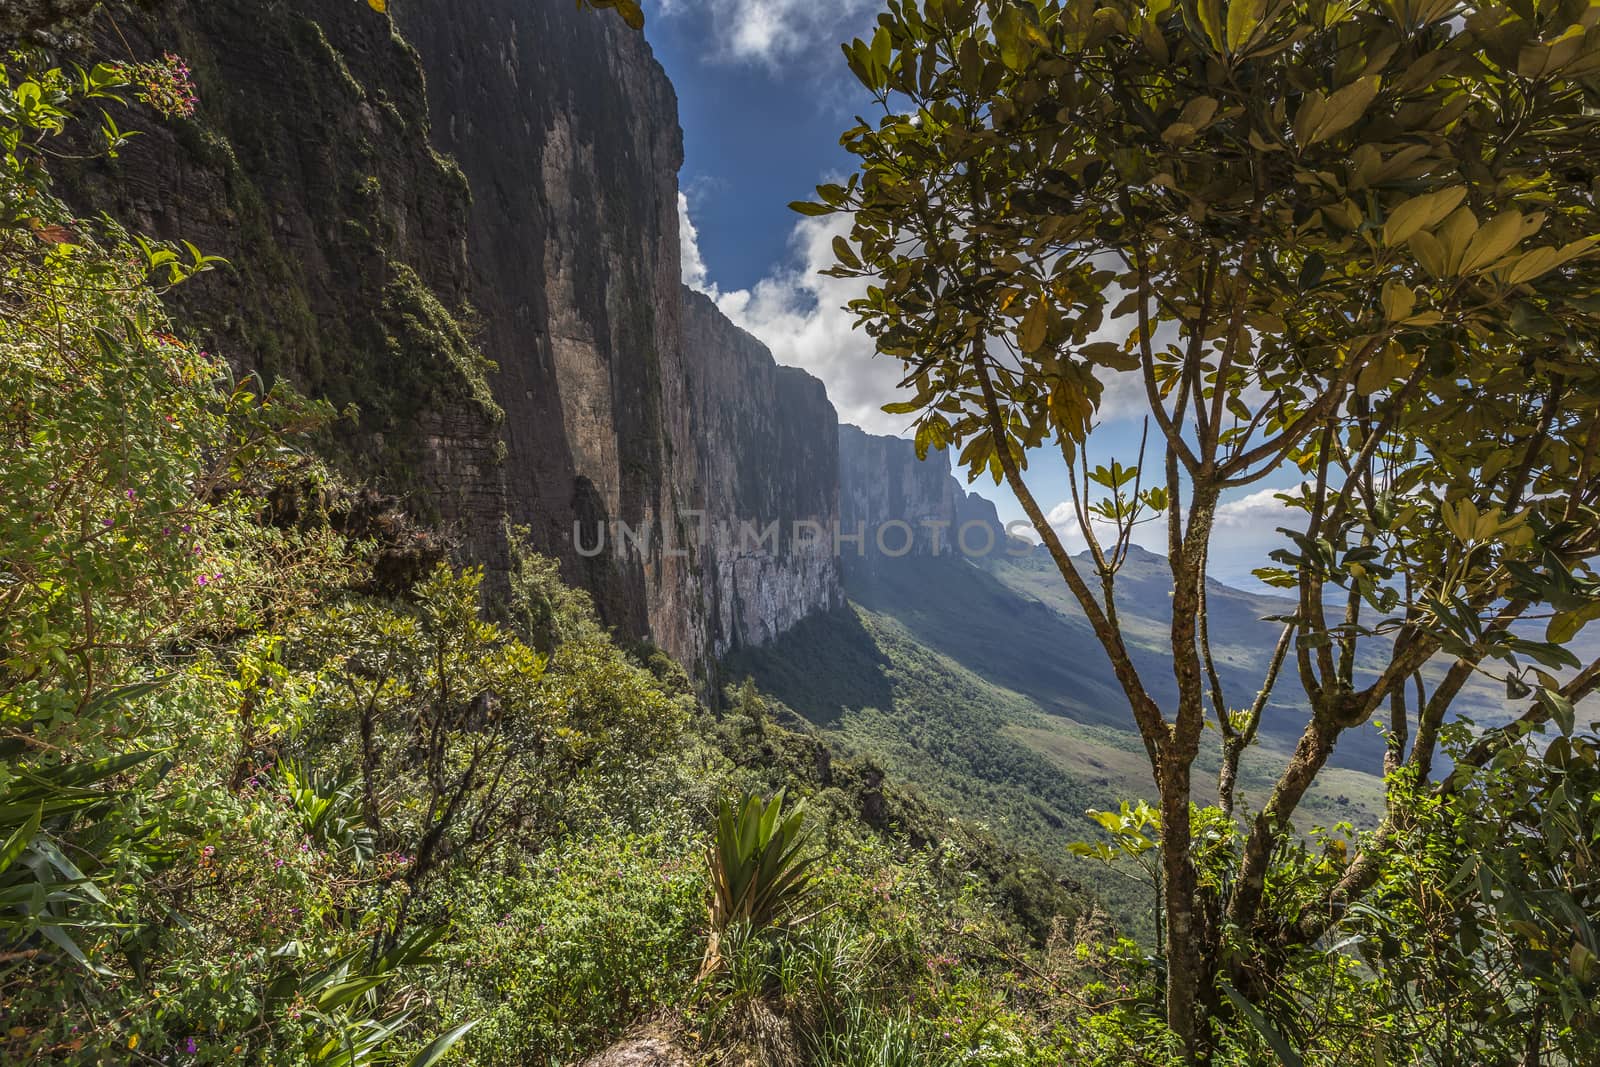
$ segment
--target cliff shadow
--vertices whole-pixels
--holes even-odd
[[[867,610],[894,618],[922,645],[951,659],[985,680],[1028,697],[1043,710],[1082,722],[1126,728],[1131,724],[1126,701],[1086,624],[1066,617],[1037,600],[1022,596],[967,559],[949,555],[873,559],[844,569],[847,596]]]
[[[723,659],[723,678],[736,683],[748,676],[764,692],[819,726],[833,725],[845,712],[873,708],[892,713],[895,709],[888,659],[852,607],[847,606],[806,618],[767,646],[736,649]]]

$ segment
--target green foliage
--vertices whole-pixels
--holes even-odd
[[[1209,1054],[1210,1024],[1231,1014],[1216,985],[1223,971],[1248,985],[1272,945],[1325,933],[1316,921],[1264,911],[1271,867],[1292,830],[1290,819],[1340,737],[1388,709],[1394,734],[1417,742],[1388,761],[1427,776],[1444,718],[1467,676],[1484,671],[1531,704],[1507,745],[1544,720],[1572,733],[1574,702],[1600,685],[1600,671],[1561,646],[1594,617],[1589,561],[1597,549],[1600,294],[1591,265],[1600,243],[1591,152],[1600,27],[1588,3],[1430,5],[1047,0],[904,1],[843,51],[851,71],[884,107],[841,137],[860,167],[845,183],[823,185],[805,214],[851,213],[830,274],[870,282],[850,307],[881,353],[902,362],[911,396],[888,409],[917,416],[917,450],[958,448],[961,467],[1009,482],[1102,647],[1142,738],[1161,797],[1163,859],[1169,879],[1168,1012],[1193,1061]],[[1206,570],[1222,496],[1287,477],[1285,541],[1262,578],[1299,593],[1258,694],[1241,709],[1230,703],[1210,645]],[[1220,879],[1201,870],[1219,852],[1180,823],[1207,727],[1220,739],[1219,808],[1234,812],[1239,768],[1286,660],[1308,706],[1301,741]],[[1115,598],[1135,526],[1164,512],[1171,532],[1170,670],[1144,671],[1129,650]],[[1090,465],[1088,435],[1107,389],[1130,375],[1143,396],[1158,460]],[[1025,480],[1030,449],[1059,449],[1089,561],[1073,561]],[[1369,858],[1348,883],[1331,880],[1314,912],[1337,915],[1383,863]],[[1513,624],[1533,612],[1553,618],[1544,641]],[[1455,662],[1430,694],[1424,669],[1439,654]],[[1150,680],[1169,673],[1177,685],[1170,697]]]
[[[466,934],[446,950],[438,987],[452,990],[450,1011],[483,1020],[464,1045],[468,1060],[487,1063],[566,1064],[601,1047],[640,1018],[684,1003],[700,959],[700,931],[707,888],[697,842],[669,822],[641,833],[612,832],[566,839],[530,863],[510,856],[498,858],[489,872],[458,868],[449,875],[449,897],[457,902],[456,923]]]
[[[725,797],[719,803],[713,844],[707,847],[707,860],[712,886],[710,921],[715,934],[724,934],[736,923],[758,932],[778,922],[792,912],[806,896],[810,878],[808,871],[818,856],[804,854],[810,843],[802,804],[784,813],[784,794],[782,790],[765,803],[756,794],[748,794],[736,803]],[[716,964],[715,941],[707,957],[707,971]]]
[[[373,546],[336,533],[318,508],[279,528],[285,486],[333,497],[345,491],[298,446],[328,407],[247,382],[179,338],[159,298],[215,259],[76,218],[49,194],[51,150],[79,110],[120,94],[182,119],[194,103],[181,60],[70,72],[9,55],[0,87],[0,444],[0,757],[0,1056],[8,1062],[301,1064],[570,1063],[652,1018],[697,1052],[728,1063],[1004,1065],[1174,1063],[1196,1043],[1163,1023],[1177,960],[1147,956],[1054,872],[886,780],[879,753],[1015,841],[1076,832],[1075,813],[1102,799],[1018,741],[1038,708],[933,648],[951,621],[855,611],[814,637],[816,657],[777,670],[794,702],[868,755],[843,755],[747,681],[723,714],[697,707],[682,669],[651,648],[623,649],[516,528],[504,587],[472,568],[438,564],[401,597],[372,596]],[[1559,5],[1509,13],[1202,5],[1198,10],[949,1],[900,5],[846,55],[868,85],[921,99],[915,117],[848,134],[868,173],[822,198],[860,209],[840,262],[886,278],[859,308],[890,352],[935,360],[915,372],[923,446],[965,442],[968,468],[993,470],[1048,428],[1073,452],[1107,373],[1148,371],[1156,395],[1226,411],[1273,396],[1261,424],[1304,472],[1383,459],[1387,479],[1294,498],[1328,523],[1280,558],[1291,586],[1331,582],[1405,624],[1299,629],[1311,676],[1334,681],[1312,727],[1344,721],[1361,657],[1322,668],[1319,650],[1380,635],[1477,664],[1499,658],[1508,688],[1535,703],[1516,727],[1479,736],[1441,722],[1456,769],[1438,786],[1413,765],[1391,778],[1391,819],[1375,833],[1292,833],[1282,798],[1247,831],[1222,807],[1189,806],[1183,828],[1142,802],[1091,815],[1111,837],[1078,851],[1192,881],[1194,936],[1214,938],[1222,970],[1205,974],[1212,1063],[1594,1060],[1600,740],[1581,729],[1579,703],[1596,678],[1560,648],[1592,620],[1600,587],[1586,566],[1590,331],[1587,200],[1567,173],[1590,117],[1571,85],[1592,60],[1593,14]],[[482,356],[411,274],[391,271],[378,314],[410,382],[460,390],[492,417]],[[1111,495],[1088,509],[1122,529],[1180,500],[1116,461],[1082,472]],[[1131,292],[1156,280],[1164,297],[1127,346],[1097,338],[1109,281]],[[1259,911],[1238,923],[1220,913],[1256,845],[1266,845]],[[923,177],[966,178],[921,201],[943,237],[895,244]],[[1482,619],[1485,604],[1547,605],[1547,641]],[[1214,415],[1194,439],[1237,458],[1250,449]],[[1551,386],[1540,408],[1505,399],[1512,371]],[[1488,150],[1514,105],[1529,143],[1511,153]],[[1424,443],[1367,448],[1391,413]],[[1311,410],[1330,431],[1318,444],[1284,439]],[[1433,585],[1397,592],[1413,549]],[[1008,352],[1005,372],[963,361],[972,349]],[[1253,226],[1258,278],[1230,251]],[[1234,326],[1212,318],[1201,289],[1232,302]],[[1217,729],[1234,740],[1250,715],[1222,708]],[[105,120],[104,150],[123,151],[134,134]],[[1004,402],[977,411],[986,368]],[[1537,752],[1533,734],[1548,719],[1563,735]],[[1157,327],[1192,345],[1154,353]],[[1514,437],[1517,466],[1484,457]],[[1132,253],[1109,269],[1086,250]]]
[[[1087,814],[1111,836],[1111,843],[1075,843],[1068,848],[1075,854],[1110,863],[1120,855],[1137,859],[1158,846],[1144,831],[1159,828],[1160,822],[1159,813],[1144,801],[1133,802],[1123,801],[1118,812],[1091,810]]]

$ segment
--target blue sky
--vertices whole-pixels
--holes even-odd
[[[726,315],[768,344],[780,362],[805,368],[825,382],[842,419],[878,433],[904,433],[910,420],[878,410],[895,393],[899,363],[873,356],[870,340],[852,329],[842,305],[857,293],[857,284],[818,276],[817,271],[831,263],[830,239],[848,225],[844,219],[802,219],[786,209],[789,201],[809,198],[816,184],[849,172],[853,159],[838,146],[839,134],[874,105],[846,68],[838,45],[871,30],[882,0],[645,0],[648,39],[677,89],[686,156],[680,176],[685,281],[713,296]],[[1236,496],[1222,508],[1212,559],[1213,576],[1236,586],[1255,586],[1249,573],[1281,539],[1274,530],[1284,519],[1269,489]],[[1091,443],[1091,461],[1131,463],[1138,454],[1140,390],[1112,387]],[[1031,488],[1071,545],[1082,546],[1068,509],[1065,472],[1059,457],[1051,450],[1032,457]],[[974,488],[995,501],[1004,520],[1021,519],[1023,511],[1007,490],[984,481]],[[1139,541],[1163,551],[1161,523],[1144,526]],[[1279,478],[1272,487],[1290,486],[1294,478]]]

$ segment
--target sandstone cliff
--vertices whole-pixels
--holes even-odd
[[[152,130],[115,161],[86,168],[71,181],[76,200],[145,232],[188,239],[236,265],[177,291],[178,311],[187,328],[241,370],[286,377],[357,412],[332,432],[328,451],[356,475],[403,494],[424,519],[454,531],[469,558],[503,565],[502,518],[530,527],[534,548],[559,557],[568,577],[591,590],[607,623],[660,644],[704,678],[717,651],[762,641],[839,599],[836,569],[826,554],[781,551],[767,559],[716,539],[686,555],[697,517],[832,521],[836,419],[818,382],[775,366],[766,351],[680,287],[676,200],[682,152],[674,91],[643,38],[610,16],[542,0],[407,0],[391,19],[361,4],[305,0],[174,0],[153,17],[126,13],[120,27],[134,51],[181,53],[194,66],[202,103],[194,120]]]
[[[832,609],[843,602],[831,536],[839,517],[838,419],[821,382],[799,369],[778,366],[763,344],[728,321],[704,295],[684,288],[682,332],[691,382],[691,430],[699,463],[694,506],[703,513],[703,554],[710,576],[712,643],[718,656],[737,646],[764,644],[811,614]]]

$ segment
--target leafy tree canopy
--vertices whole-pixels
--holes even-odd
[[[1550,718],[1570,734],[1578,701],[1600,677],[1563,647],[1600,609],[1587,559],[1597,550],[1600,425],[1599,217],[1595,210],[1600,7],[1581,2],[1530,3],[1009,0],[891,0],[872,37],[845,46],[849,66],[885,111],[842,135],[860,170],[797,211],[854,214],[831,273],[872,282],[852,308],[883,354],[902,359],[913,398],[887,410],[916,415],[918,449],[957,448],[962,466],[1011,485],[1107,650],[1133,711],[1160,790],[1168,897],[1169,1020],[1197,1056],[1205,1042],[1194,1015],[1222,971],[1244,986],[1274,956],[1260,947],[1318,937],[1377,873],[1373,856],[1357,858],[1335,892],[1293,919],[1273,913],[1265,876],[1295,808],[1342,733],[1388,708],[1392,768],[1427,776],[1450,701],[1475,671],[1491,670],[1529,710],[1475,759]],[[1261,694],[1225,694],[1212,667],[1203,601],[1214,514],[1222,494],[1288,473],[1301,484],[1284,494],[1286,543],[1260,577],[1297,595]],[[1232,812],[1235,774],[1283,665],[1290,663],[1312,710],[1298,748],[1215,892],[1202,885],[1190,856],[1190,771],[1209,719],[1223,741],[1219,805]],[[1175,707],[1159,707],[1132,664],[1117,625],[1115,580],[1136,523],[1164,522],[1174,583],[1171,641],[1180,693]],[[1143,395],[1154,455],[1091,467],[1086,446],[1106,389],[1126,382]],[[1027,485],[1028,452],[1043,446],[1061,450],[1095,574],[1080,573]],[[1441,653],[1453,666],[1429,692],[1422,669]],[[1544,640],[1516,621],[1543,619]],[[1223,943],[1244,945],[1223,968]]]

